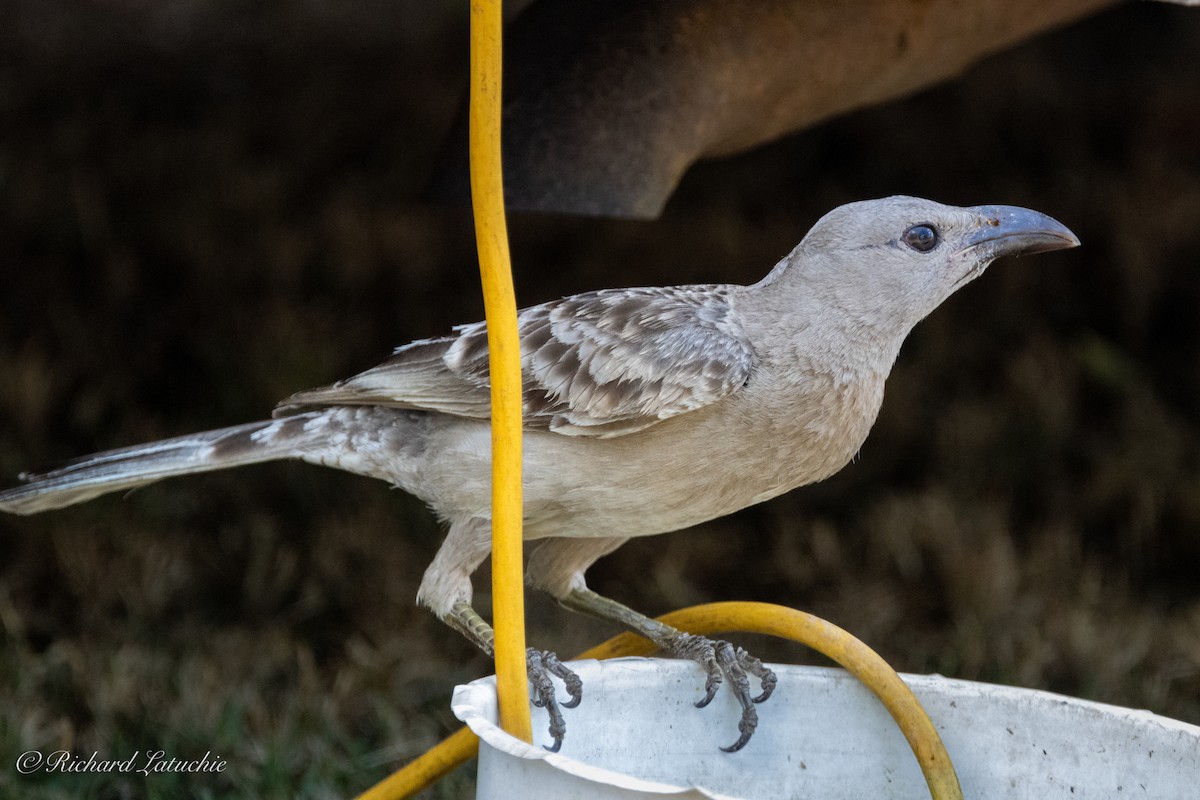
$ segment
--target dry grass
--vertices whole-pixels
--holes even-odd
[[[543,217],[512,220],[519,290],[525,303],[595,286],[757,279],[823,210],[847,200],[904,191],[954,202],[1022,202],[1054,214],[1081,234],[1082,251],[998,266],[919,327],[902,354],[881,419],[858,462],[830,481],[693,531],[630,544],[595,567],[593,586],[653,613],[712,599],[761,599],[815,611],[854,631],[901,668],[1050,689],[1200,721],[1200,150],[1200,15],[1147,4],[1121,10],[998,58],[960,82],[689,174],[663,220],[648,224]],[[0,40],[0,474],[8,475],[95,449],[256,418],[280,397],[372,364],[394,345],[480,316],[469,223],[463,210],[426,208],[414,199],[454,106],[464,67],[458,4],[283,5],[261,14],[218,3],[127,8],[28,1],[10,4]],[[418,503],[366,480],[300,466],[274,465],[166,484],[42,517],[0,520],[0,792],[25,797],[341,797],[367,786],[456,726],[446,706],[451,686],[488,672],[487,663],[410,601],[440,534]],[[59,748],[118,757],[152,748],[191,758],[212,750],[230,763],[221,776],[120,779],[15,774],[16,753]],[[531,638],[569,653],[610,634],[605,627],[531,600]],[[754,640],[773,659],[805,660],[794,646]],[[458,775],[434,796],[466,796],[470,775]]]

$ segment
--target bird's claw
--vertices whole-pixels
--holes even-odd
[[[739,737],[731,746],[721,746],[720,748],[723,752],[732,753],[739,751],[750,739],[756,729],[758,721],[756,711],[750,706],[748,714],[743,714],[742,718],[739,722]]]
[[[579,705],[582,698],[582,680],[572,671],[552,652],[528,648],[527,653],[527,667],[528,677],[532,688],[531,701],[535,707],[545,708],[549,717],[549,732],[553,740],[553,745],[542,745],[549,752],[559,752],[565,735],[566,727],[560,708],[573,708]],[[557,676],[562,680],[571,699],[560,704],[556,697],[551,675]]]
[[[582,681],[577,674],[564,665],[555,653],[548,651],[541,651],[542,663],[549,672],[562,680],[565,688],[571,699],[560,704],[564,708],[576,708],[582,700],[582,692],[583,686]]]
[[[778,679],[774,672],[765,666],[761,660],[751,655],[739,646],[736,650],[736,656],[740,665],[745,672],[758,678],[762,690],[760,694],[752,698],[753,703],[762,703],[770,697],[776,687]]]
[[[669,650],[675,656],[692,660],[700,664],[706,673],[705,696],[695,704],[698,709],[710,704],[726,677],[743,710],[738,726],[740,735],[735,744],[720,748],[726,752],[737,752],[748,742],[757,727],[758,719],[754,704],[762,702],[770,697],[777,683],[776,675],[757,658],[727,642],[684,633],[670,645]],[[759,679],[762,690],[758,696],[752,697],[750,691],[750,674]]]

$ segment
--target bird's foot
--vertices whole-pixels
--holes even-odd
[[[754,704],[763,702],[770,697],[777,683],[776,675],[757,658],[727,642],[689,634],[682,634],[668,643],[667,650],[677,657],[689,659],[700,664],[706,673],[705,696],[695,704],[697,708],[704,708],[712,701],[723,682],[727,679],[742,708],[742,715],[738,725],[739,737],[732,745],[720,748],[726,752],[737,752],[748,742],[757,727],[758,719]],[[751,697],[749,675],[759,678],[762,691],[757,697]]]
[[[531,700],[534,706],[546,709],[550,719],[549,732],[554,741],[553,745],[543,745],[549,752],[558,752],[565,734],[566,726],[560,709],[577,707],[582,699],[582,682],[578,675],[564,665],[553,652],[528,648],[527,653],[527,668],[529,680],[532,687]],[[552,675],[561,678],[570,697],[568,702],[559,703],[556,697],[553,683],[551,679]]]

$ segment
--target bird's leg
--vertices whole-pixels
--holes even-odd
[[[701,708],[710,702],[726,677],[742,708],[738,740],[725,750],[732,752],[742,748],[752,735],[757,724],[757,714],[753,703],[767,700],[776,685],[776,677],[760,660],[728,643],[686,633],[647,617],[619,603],[588,590],[584,578],[585,570],[603,555],[610,553],[628,539],[621,537],[593,538],[546,538],[530,555],[527,567],[527,577],[530,585],[547,592],[566,607],[622,626],[652,641],[661,649],[675,656],[696,661],[704,668],[707,676],[705,697],[696,705]],[[762,691],[758,697],[750,696],[749,675],[760,679]]]
[[[553,746],[545,746],[550,752],[557,752],[561,746],[566,727],[560,708],[573,708],[579,705],[582,698],[582,681],[576,674],[563,664],[554,652],[527,648],[527,670],[532,689],[532,701],[535,707],[545,707],[550,719],[549,732],[554,741]],[[490,658],[494,658],[494,629],[466,602],[455,603],[445,621],[478,647]],[[552,674],[562,680],[571,699],[560,704],[557,699],[551,678]]]
[[[707,675],[704,698],[695,704],[701,708],[710,703],[723,681],[727,679],[742,708],[738,739],[733,745],[721,748],[727,752],[739,751],[749,740],[757,727],[758,719],[754,704],[765,701],[772,694],[777,682],[776,675],[757,658],[728,642],[690,634],[645,616],[624,605],[585,588],[574,587],[557,599],[566,607],[605,620],[615,622],[650,640],[661,649],[677,657],[696,661],[703,667]],[[749,675],[759,679],[762,690],[758,697],[751,697]]]
[[[494,629],[470,605],[472,590],[470,576],[491,550],[490,521],[482,518],[464,518],[452,522],[444,542],[426,571],[418,592],[418,600],[450,626],[461,633],[490,658],[494,659],[495,641]],[[527,673],[533,688],[532,697],[535,706],[546,708],[550,718],[550,732],[554,742],[552,750],[558,751],[566,728],[559,707],[572,708],[579,704],[582,694],[582,681],[552,653],[529,648],[527,652]],[[564,681],[571,700],[560,705],[556,699],[550,676],[556,676]]]

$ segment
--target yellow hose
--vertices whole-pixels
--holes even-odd
[[[532,741],[526,665],[522,552],[522,491],[521,480],[522,385],[516,309],[505,220],[501,162],[501,79],[502,25],[501,0],[472,0],[470,7],[470,63],[469,132],[471,191],[490,352],[492,447],[492,555],[495,658],[501,726],[512,736]]]
[[[491,361],[493,485],[493,595],[498,703],[501,726],[513,736],[532,741],[525,657],[522,551],[521,422],[522,399],[519,341],[504,210],[500,152],[502,0],[471,0],[471,68],[469,122],[471,187]],[[699,606],[670,613],[659,619],[667,624],[699,635],[738,630],[785,637],[811,646],[846,668],[878,696],[904,733],[925,776],[933,800],[962,800],[957,776],[936,730],[910,689],[880,657],[844,630],[801,611],[763,603],[729,602]],[[364,793],[357,800],[390,800],[412,796],[478,753],[478,739],[465,727]],[[627,632],[579,655],[581,659],[650,654],[655,645]]]
[[[819,651],[851,672],[883,702],[909,743],[925,777],[933,800],[962,800],[962,792],[952,764],[936,729],[912,691],[880,656],[843,629],[814,616],[782,606],[753,602],[725,602],[697,606],[670,613],[659,618],[662,622],[695,634],[707,635],[735,630],[766,634],[797,641]],[[479,741],[464,727],[359,798],[373,800],[395,800],[413,795],[476,754]],[[656,648],[647,639],[625,632],[581,654],[577,658],[605,658],[648,655]],[[388,793],[375,793],[386,785]],[[761,737],[770,732],[759,731]]]
[[[405,766],[358,796],[355,800],[396,800],[409,797],[433,784],[462,764],[478,755],[479,739],[465,726]]]
[[[658,618],[664,623],[691,633],[705,635],[737,630],[765,634],[800,642],[825,655],[851,673],[880,699],[906,738],[926,779],[933,800],[962,800],[962,792],[953,766],[937,731],[915,695],[886,662],[865,644],[838,626],[807,613],[774,604],[751,602],[719,602],[675,611]],[[627,632],[589,650],[583,657],[604,659],[622,655],[646,655],[654,651],[654,644]]]

